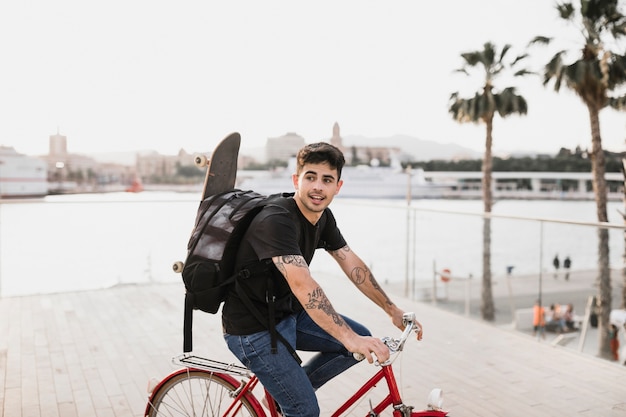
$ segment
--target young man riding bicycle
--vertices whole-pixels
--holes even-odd
[[[404,312],[393,303],[378,284],[364,262],[350,249],[337,227],[334,216],[328,207],[342,187],[341,173],[345,160],[340,149],[326,143],[318,143],[305,146],[299,152],[297,158],[297,170],[293,177],[295,194],[281,203],[267,206],[254,219],[244,235],[238,252],[236,266],[237,270],[265,262],[267,266],[262,274],[238,281],[237,286],[230,291],[223,308],[222,318],[226,341],[229,348],[241,362],[253,372],[278,403],[284,416],[318,416],[320,411],[314,390],[358,362],[352,353],[361,353],[372,364],[374,354],[381,363],[389,358],[389,351],[380,339],[374,338],[364,326],[336,312],[322,288],[311,275],[308,267],[316,249],[323,248],[331,255],[358,289],[390,316],[394,325],[401,329]],[[293,350],[319,352],[302,366],[294,357]],[[247,305],[250,301],[266,322],[251,313]],[[249,301],[242,300],[241,289],[251,296]],[[422,338],[421,329],[417,337]]]

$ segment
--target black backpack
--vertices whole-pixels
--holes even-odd
[[[184,319],[184,352],[192,352],[192,333],[193,311],[197,309],[208,313],[215,314],[225,299],[229,290],[239,277],[247,278],[259,273],[268,271],[269,266],[263,263],[241,271],[234,271],[234,264],[241,239],[256,214],[269,204],[284,202],[286,197],[293,195],[287,193],[265,196],[252,191],[244,191],[235,189],[211,196],[201,202],[198,210],[194,227],[188,245],[187,257],[182,270],[182,278],[186,289]],[[239,294],[253,315],[269,328],[273,336],[286,343],[280,335],[276,333],[271,320],[262,316],[252,305],[247,294],[242,294],[243,290],[236,286]]]

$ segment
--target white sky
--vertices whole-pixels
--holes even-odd
[[[28,154],[48,153],[48,137],[58,130],[67,137],[70,152],[83,153],[153,149],[169,155],[183,148],[190,152],[211,150],[217,141],[232,131],[241,131],[245,148],[264,146],[266,139],[294,131],[310,142],[330,138],[334,122],[339,122],[343,136],[387,137],[398,133],[443,143],[454,142],[482,152],[485,127],[455,123],[447,112],[449,94],[458,90],[468,97],[478,90],[483,79],[452,73],[462,65],[461,52],[480,50],[488,40],[500,47],[509,42],[514,48],[511,58],[535,35],[567,34],[571,38],[578,36],[573,27],[564,32],[551,0],[441,0],[437,1],[401,0],[235,1],[87,0],[4,0],[0,5],[0,142]],[[498,88],[514,85],[528,101],[529,115],[496,120],[493,133],[495,151],[520,150],[556,153],[560,147],[590,146],[590,135],[587,110],[579,99],[565,90],[558,94],[542,86],[539,80],[501,80]],[[601,127],[604,149],[624,151],[626,114],[608,109],[602,112]],[[544,64],[553,49],[536,66]]]

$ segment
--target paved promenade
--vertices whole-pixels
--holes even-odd
[[[162,378],[174,369],[169,359],[182,351],[182,324],[183,286],[177,281],[171,284],[120,286],[105,290],[8,298],[0,299],[0,417],[137,417],[142,416],[147,397],[146,386],[150,378]],[[431,387],[443,388],[446,407],[453,417],[550,416],[626,416],[626,367],[562,346],[554,346],[500,324],[490,324],[436,307],[427,302],[412,301],[394,295],[393,299],[406,310],[414,310],[426,331],[422,342],[409,341],[402,356],[395,362],[396,375],[406,403],[422,409]],[[337,309],[368,325],[376,336],[397,335],[386,316],[364,298],[351,290],[351,284],[334,276],[317,276]],[[229,362],[234,360],[222,340],[219,316],[195,313],[194,353]],[[376,369],[363,362],[318,391],[323,416],[327,415]],[[365,416],[368,406],[365,400],[355,415]]]

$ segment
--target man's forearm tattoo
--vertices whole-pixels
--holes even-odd
[[[344,326],[346,324],[342,317],[335,311],[330,302],[321,288],[317,287],[313,292],[309,293],[309,301],[305,304],[304,308],[311,310],[321,310],[332,318],[333,322],[339,326]]]
[[[350,275],[350,279],[358,286],[363,284],[367,279],[371,283],[372,287],[381,293],[384,297],[388,305],[392,305],[392,302],[380,286],[371,272],[367,267],[363,266],[364,267],[357,267],[353,269]]]
[[[350,275],[350,278],[357,286],[363,284],[366,280],[368,275],[370,275],[370,271],[367,268],[357,267],[352,270],[352,271]]]
[[[350,249],[347,245],[342,248],[337,250],[331,251],[330,252],[333,257],[337,259],[342,260],[346,259],[346,252],[350,252]]]

